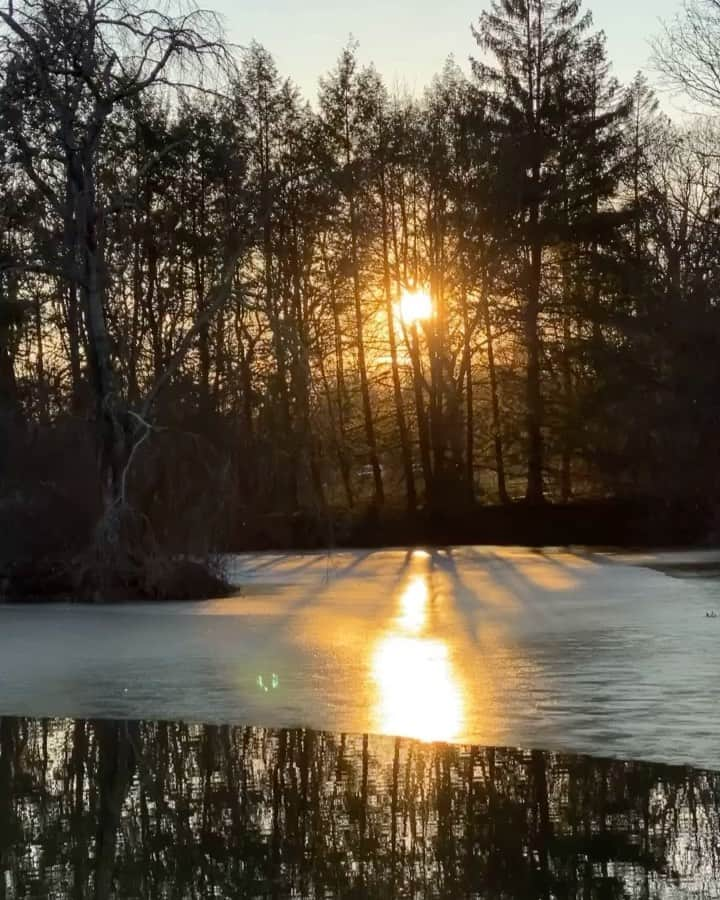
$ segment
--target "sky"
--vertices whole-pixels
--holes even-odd
[[[390,87],[399,86],[418,94],[441,68],[450,53],[463,68],[468,68],[467,60],[477,49],[469,28],[491,0],[337,0],[201,0],[201,5],[222,13],[230,41],[247,45],[254,38],[273,54],[283,76],[290,76],[308,99],[315,96],[319,76],[331,69],[339,53],[351,34],[359,43],[359,56],[364,63],[374,63]],[[649,69],[649,39],[660,31],[660,19],[671,19],[681,6],[681,0],[595,0],[584,5],[593,11],[595,27],[606,31],[609,52],[617,76],[624,82],[629,81],[638,69]]]

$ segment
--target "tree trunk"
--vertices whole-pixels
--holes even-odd
[[[544,500],[541,378],[541,344],[539,326],[543,246],[540,234],[540,201],[543,134],[537,118],[541,115],[543,95],[543,55],[540,51],[543,45],[543,8],[535,9],[535,34],[532,33],[532,5],[526,6],[527,24],[527,69],[529,105],[527,122],[531,161],[531,180],[527,187],[531,197],[528,221],[530,253],[525,315],[525,333],[527,360],[526,373],[526,423],[528,447],[527,456],[527,481],[526,500],[532,504],[541,504]]]
[[[272,228],[270,218],[269,195],[266,190],[264,217],[263,241],[264,259],[265,298],[268,317],[269,316],[274,348],[282,432],[286,442],[285,451],[285,474],[288,481],[283,486],[283,496],[291,512],[299,508],[298,483],[294,447],[294,431],[289,396],[284,325],[286,319],[281,317],[276,298],[272,267]]]
[[[42,312],[39,298],[35,298],[34,318],[36,345],[36,360],[38,387],[39,392],[38,403],[40,420],[46,422],[49,416],[48,399],[48,392],[46,380],[44,353],[44,346],[42,326]]]
[[[342,326],[338,301],[334,283],[327,258],[326,247],[323,242],[322,247],[322,253],[325,275],[329,283],[334,333],[335,358],[336,398],[338,413],[338,429],[337,450],[338,460],[348,505],[352,509],[354,505],[354,500],[350,464],[347,451],[347,427],[346,423],[348,402],[347,389],[344,372],[344,355]],[[330,400],[327,405],[330,409]]]
[[[465,475],[467,495],[471,504],[475,502],[474,451],[474,413],[473,392],[471,330],[466,286],[464,278],[461,289],[461,298],[463,325],[463,352],[466,384],[465,399]]]
[[[81,348],[81,333],[76,272],[77,260],[76,207],[72,176],[72,163],[69,159],[66,165],[66,182],[63,229],[63,256],[67,279],[67,306],[66,311],[72,392],[72,412],[77,415],[81,410],[83,405],[82,393]]]
[[[420,356],[419,337],[416,323],[412,323],[410,331],[410,339],[408,343],[413,369],[413,383],[420,454],[425,490],[425,505],[432,503],[434,475],[432,461],[427,412],[425,408],[423,392],[423,377]]]
[[[384,289],[394,396],[400,441],[402,462],[406,491],[406,500],[408,511],[412,513],[416,510],[417,500],[410,444],[404,406],[398,361],[397,344],[395,330],[396,325],[393,304],[389,255],[387,199],[384,170],[381,175],[380,184],[382,219],[383,263],[383,281]]]
[[[527,359],[526,380],[526,414],[528,449],[527,487],[526,498],[529,503],[540,504],[544,502],[542,421],[542,403],[540,374],[541,358],[541,341],[539,329],[539,313],[542,266],[542,247],[538,239],[534,235],[531,250],[529,281],[526,304],[525,331]],[[531,228],[536,232],[538,227],[538,213],[535,209],[532,218]]]
[[[572,413],[572,402],[573,392],[569,345],[571,337],[569,314],[566,308],[563,313],[563,348],[561,358],[561,371],[564,411],[562,429],[561,474],[560,482],[561,498],[564,503],[568,502],[572,496],[572,431],[569,420]]]
[[[13,357],[1,330],[0,333],[0,413],[15,415],[19,410],[19,404],[16,378],[15,374]]]
[[[333,404],[332,395],[322,354],[320,353],[317,360],[319,370],[325,396],[330,428],[337,458],[348,508],[353,509],[353,495],[350,480],[350,472],[342,441],[342,434],[338,432],[338,428]]]
[[[500,405],[494,347],[494,340],[491,323],[487,291],[483,288],[481,300],[487,345],[488,367],[490,385],[493,441],[496,467],[496,474],[499,500],[501,504],[505,505],[509,504],[510,500],[507,490],[504,462]]]
[[[384,502],[384,491],[382,473],[378,455],[376,437],[371,405],[365,350],[361,292],[358,253],[358,238],[357,219],[354,199],[350,198],[350,219],[352,254],[353,288],[355,319],[357,332],[358,366],[367,445],[374,483],[374,500],[377,506],[382,506]]]
[[[435,304],[434,314],[427,323],[426,332],[429,361],[429,396],[428,407],[429,433],[433,463],[434,479],[447,484],[446,458],[447,452],[447,430],[444,412],[444,379],[442,355],[443,343],[442,327],[443,316],[442,280],[439,270],[442,264],[437,246],[441,239],[438,233],[437,216],[434,215],[428,225],[428,251],[433,273],[430,280],[430,292]]]
[[[423,379],[420,355],[419,338],[415,322],[410,328],[410,336],[403,325],[405,341],[411,360],[413,389],[421,466],[423,473],[425,504],[427,505],[433,490],[433,473],[427,417],[423,393]],[[394,216],[392,224],[392,239],[395,264],[395,281],[398,294],[404,284],[408,283],[412,267],[412,283],[417,285],[418,273],[417,245],[411,252],[410,231],[410,222],[411,218],[416,242],[417,229],[416,208],[413,198],[412,217],[408,212],[405,188],[403,183],[399,195],[400,227],[400,240],[398,236]]]
[[[122,476],[126,460],[126,442],[119,411],[113,368],[110,341],[105,318],[102,277],[101,252],[98,242],[98,215],[94,177],[91,163],[75,158],[71,171],[83,273],[80,291],[88,343],[88,348],[95,402],[99,463],[103,508],[106,513],[121,500]]]
[[[207,416],[211,410],[210,387],[210,371],[211,367],[209,326],[207,320],[199,330],[198,338],[200,405],[202,415]],[[206,299],[205,261],[196,243],[194,252],[193,265],[196,295],[199,311],[203,309]],[[197,217],[193,215],[194,236],[204,247],[206,234],[205,183],[201,172],[200,185],[199,208]]]

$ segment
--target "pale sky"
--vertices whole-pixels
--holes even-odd
[[[442,67],[449,53],[466,70],[468,57],[477,51],[470,29],[490,0],[337,0],[201,0],[201,5],[215,9],[223,15],[229,40],[246,45],[253,37],[273,54],[283,76],[290,76],[309,100],[315,97],[318,78],[331,68],[351,33],[359,42],[359,56],[364,63],[374,62],[390,87],[398,84],[417,94]],[[681,0],[595,0],[584,4],[593,11],[595,27],[606,32],[615,74],[623,81],[629,81],[638,69],[649,69],[649,39],[658,33],[660,18],[669,19],[681,8]]]

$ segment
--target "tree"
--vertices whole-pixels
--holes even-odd
[[[695,102],[715,109],[720,108],[720,0],[684,0],[682,11],[669,23],[664,25],[663,33],[653,43],[655,65],[670,87],[686,95]]]
[[[58,510],[86,498],[73,548],[89,545],[98,520],[96,547],[148,546],[202,552],[216,538],[207,521],[222,523],[224,544],[236,546],[326,542],[332,520],[357,540],[367,512],[427,509],[445,519],[497,497],[503,505],[522,492],[531,503],[634,492],[662,496],[674,466],[680,495],[698,495],[698,481],[714,484],[712,406],[716,377],[712,363],[699,364],[697,347],[713,358],[720,282],[717,266],[720,189],[714,128],[679,129],[664,118],[641,75],[624,90],[613,76],[603,37],[571,0],[500,0],[482,16],[475,33],[485,55],[470,79],[450,60],[421,96],[390,95],[380,75],[347,46],[310,106],[264,48],[252,43],[238,53],[237,70],[211,16],[162,13],[134,0],[24,0],[0,6],[0,408],[5,430],[1,514],[12,522],[11,508],[41,509],[53,491]],[[425,311],[405,313],[402,298],[423,291]],[[71,482],[60,470],[71,449],[78,471]],[[88,460],[95,441],[100,479]]]
[[[366,150],[371,160],[371,173],[374,181],[379,207],[378,225],[381,236],[382,291],[384,296],[394,404],[397,423],[407,507],[409,512],[414,512],[417,504],[417,495],[410,438],[399,361],[396,305],[399,299],[401,289],[397,279],[393,279],[393,263],[391,252],[395,244],[394,213],[394,190],[398,174],[398,169],[402,170],[404,142],[407,137],[402,107],[396,102],[392,107],[383,85],[376,78],[375,89],[377,100],[367,139]]]
[[[481,16],[479,26],[474,32],[479,45],[495,57],[496,67],[476,61],[473,70],[495,100],[498,129],[502,137],[502,150],[518,177],[513,226],[518,249],[524,254],[523,288],[526,365],[526,405],[528,452],[527,501],[541,503],[544,495],[543,412],[541,373],[542,351],[543,274],[544,254],[552,239],[550,210],[555,197],[556,173],[553,163],[557,149],[556,119],[558,112],[557,77],[571,64],[581,36],[590,26],[590,15],[579,16],[580,0],[499,0]]]
[[[336,159],[334,175],[342,200],[341,210],[346,224],[348,240],[346,250],[347,269],[350,277],[357,353],[357,362],[365,435],[373,479],[375,504],[380,507],[384,502],[384,488],[371,398],[365,335],[365,313],[363,307],[362,268],[368,232],[364,219],[363,194],[367,184],[367,158],[362,155],[364,135],[373,117],[378,100],[377,79],[372,69],[359,71],[354,49],[351,45],[343,51],[333,72],[321,81],[319,103],[325,135]]]
[[[128,409],[121,392],[108,326],[108,279],[107,248],[113,211],[129,199],[103,196],[101,189],[103,154],[117,116],[124,107],[155,88],[175,84],[229,61],[214,17],[196,10],[175,16],[129,0],[93,0],[87,4],[71,0],[19,0],[0,9],[0,18],[6,27],[0,43],[0,55],[5,72],[3,88],[6,130],[12,145],[14,163],[44,198],[48,215],[61,235],[61,252],[47,265],[36,259],[20,258],[11,262],[14,267],[41,270],[61,277],[79,292],[94,400],[101,490],[107,525],[126,503],[126,475],[138,440],[146,434],[148,423]],[[146,416],[167,374],[167,369],[146,399],[142,411]],[[226,291],[227,272],[219,282],[221,292]],[[168,365],[177,367],[177,357]]]

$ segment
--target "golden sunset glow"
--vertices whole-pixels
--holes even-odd
[[[440,640],[388,634],[377,646],[372,662],[372,671],[379,690],[379,703],[377,709],[377,725],[381,733],[400,735],[426,741],[446,741],[457,739],[462,729],[462,695],[460,687],[453,673],[447,644]]]
[[[411,325],[419,321],[428,319],[432,316],[433,310],[432,300],[429,294],[424,290],[406,291],[405,290],[401,296],[398,306],[398,313],[402,322],[407,325]]]
[[[398,612],[392,627],[376,644],[371,661],[371,672],[376,688],[375,726],[381,733],[406,736],[425,741],[449,741],[458,738],[462,732],[464,717],[463,692],[452,663],[449,646],[441,639],[422,635],[428,628],[428,607],[430,603],[430,587],[426,575],[417,575],[408,581],[398,598]]]
[[[419,576],[409,582],[400,599],[401,610],[398,622],[403,629],[412,634],[419,633],[425,626],[427,617],[428,587],[426,581],[423,577]]]

